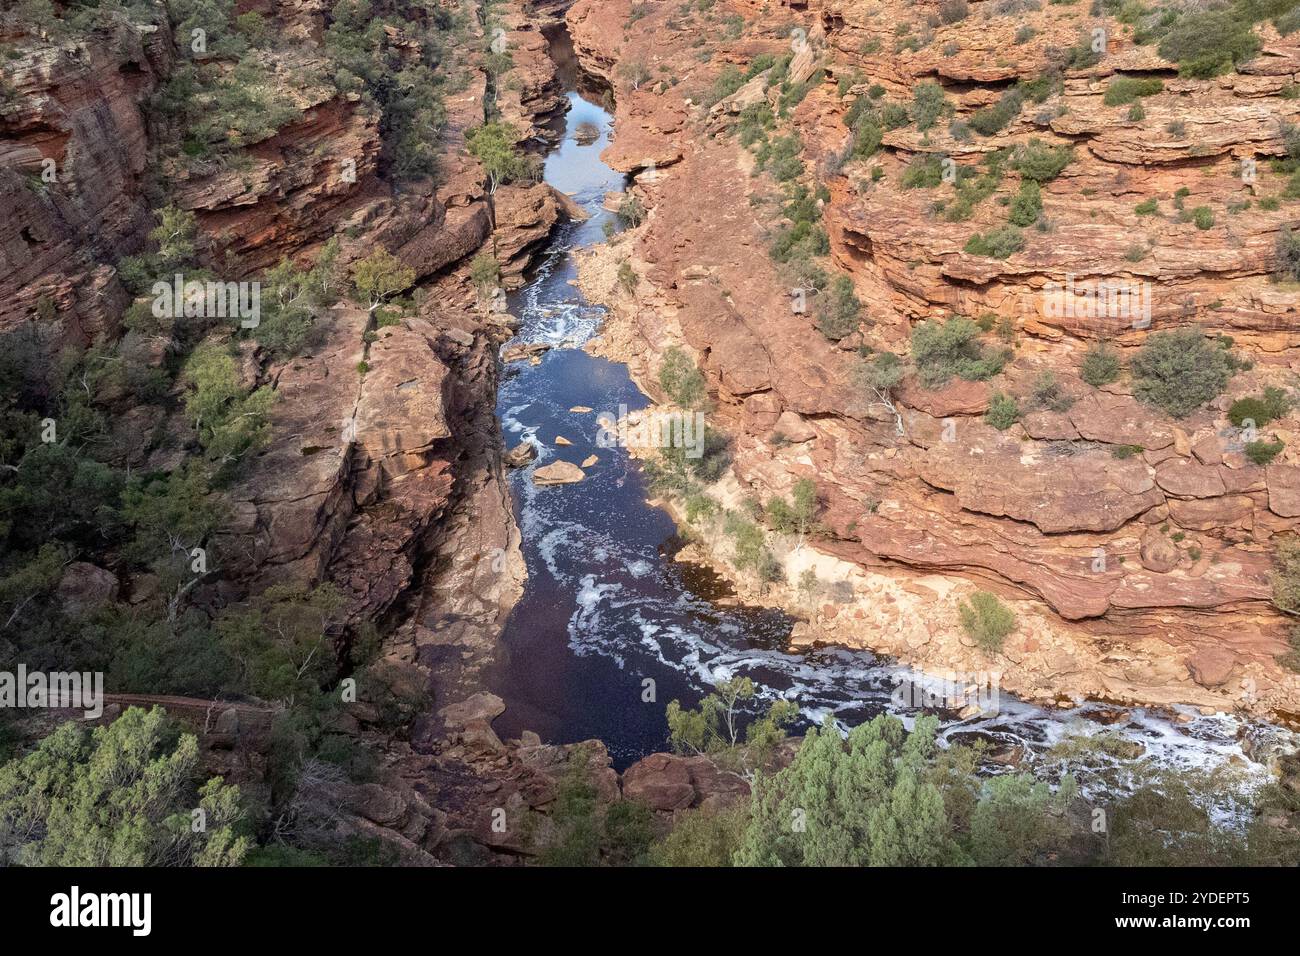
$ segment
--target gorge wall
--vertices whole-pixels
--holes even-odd
[[[1295,528],[1298,467],[1290,447],[1265,468],[1250,463],[1224,412],[1239,397],[1294,384],[1298,322],[1295,286],[1273,282],[1278,232],[1298,221],[1286,174],[1269,163],[1284,154],[1283,125],[1300,113],[1292,92],[1300,61],[1300,40],[1261,24],[1262,51],[1232,74],[1186,79],[1150,45],[1138,46],[1110,5],[983,2],[957,5],[850,2],[677,4],[579,1],[567,16],[581,62],[618,86],[617,137],[604,159],[637,176],[635,191],[649,211],[645,224],[587,260],[583,287],[615,310],[602,349],[630,363],[654,395],[660,356],[675,343],[696,356],[718,401],[714,419],[734,438],[734,483],[713,489],[725,506],[787,494],[800,477],[816,480],[823,528],[808,550],[778,543],[789,584],[766,598],[795,605],[794,580],[809,566],[827,583],[850,582],[852,598],[813,600],[799,639],[869,646],[933,670],[1003,670],[1007,689],[1045,701],[1068,696],[1295,714],[1300,681],[1274,660],[1286,648],[1287,620],[1270,605],[1273,539]],[[777,185],[742,142],[746,117],[766,104],[778,118],[765,137],[798,134],[806,184],[829,238],[828,270],[850,278],[864,321],[834,342],[817,332],[815,310],[792,311],[792,283],[768,254],[774,233],[784,221]],[[1251,362],[1210,405],[1177,420],[1137,400],[1127,378],[1094,389],[1078,376],[1085,348],[1104,340],[1127,358],[1155,331],[1190,325],[1226,335]],[[855,380],[864,354],[887,350],[906,355],[917,322],[956,315],[985,318],[1015,350],[998,378],[927,389],[912,375],[895,391],[899,422]],[[944,214],[962,198],[955,183],[907,189],[906,170],[928,156],[974,171],[991,153],[1033,140],[1073,150],[1070,164],[1041,188],[1042,215],[1020,249],[1001,259],[965,251],[970,235],[996,229],[1020,183],[1010,175],[956,215]],[[859,96],[912,109],[917,88],[937,84],[947,113],[923,131],[904,114],[867,159],[855,156],[851,109]],[[1013,602],[1021,624],[994,660],[974,649],[957,624],[956,603],[978,585]],[[1032,409],[1005,432],[982,420],[995,390],[1025,398],[1042,371],[1051,371],[1067,397],[1060,411]],[[1150,323],[1049,293],[1101,281],[1148,289]],[[1041,103],[1028,102],[988,136],[971,133],[971,119],[1013,87],[1051,76]],[[1140,111],[1106,104],[1107,89],[1117,78],[1161,80]],[[1096,28],[1106,31],[1106,53],[1077,68],[1062,51],[1086,42]],[[696,532],[725,561],[730,548],[708,523]],[[1214,210],[1206,229],[1176,213],[1186,205]],[[1289,447],[1292,415],[1266,429]],[[785,63],[784,81],[770,82],[764,64]],[[643,281],[617,282],[625,264]],[[1155,217],[1134,209],[1156,197]]]

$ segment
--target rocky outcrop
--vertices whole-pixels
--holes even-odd
[[[147,17],[111,19],[86,42],[51,43],[20,41],[10,46],[4,72],[6,95],[0,102],[0,216],[7,225],[0,248],[0,332],[28,319],[62,323],[67,341],[84,345],[100,334],[115,335],[127,298],[110,265],[118,256],[139,250],[154,223],[144,194],[149,146],[145,106],[169,74],[174,56],[165,11]]]
[[[814,1],[777,10],[738,0],[709,15],[655,8],[628,22],[629,4],[580,0],[568,14],[576,49],[590,68],[620,85],[620,65],[643,61],[681,82],[618,89],[617,135],[605,158],[631,171],[644,140],[684,147],[680,160],[638,178],[634,190],[652,211],[645,226],[584,258],[581,282],[589,298],[615,307],[600,349],[628,363],[646,390],[656,395],[658,356],[671,344],[696,355],[718,404],[713,421],[734,436],[735,504],[787,494],[797,478],[816,481],[825,535],[812,546],[828,557],[818,576],[852,577],[855,597],[812,614],[815,639],[867,645],[924,666],[988,666],[961,646],[955,604],[975,586],[993,590],[1034,616],[1034,625],[1002,661],[1009,689],[1047,700],[1059,693],[1293,712],[1300,682],[1277,665],[1287,626],[1269,606],[1271,538],[1294,530],[1289,449],[1268,469],[1250,463],[1224,413],[1231,401],[1292,376],[1296,294],[1271,282],[1274,240],[1295,206],[1240,201],[1277,194],[1285,182],[1266,165],[1279,150],[1277,119],[1298,112],[1280,93],[1299,64],[1293,40],[1269,41],[1259,68],[1209,81],[1173,79],[1170,65],[1119,38],[1094,70],[1066,71],[1058,91],[989,138],[948,128],[998,99],[1010,81],[1042,76],[1056,50],[1075,44],[1079,26],[1045,8],[1009,17],[977,3],[966,21],[937,25],[917,50],[892,35],[914,12]],[[806,95],[768,135],[799,134],[806,183],[821,187],[832,269],[850,278],[867,320],[840,343],[815,331],[816,299],[799,312],[768,251],[781,194],[729,131],[747,104],[776,101],[784,88],[748,83],[706,112],[691,103],[728,64],[743,69],[759,55],[791,52],[818,63]],[[1195,322],[1228,335],[1255,366],[1233,377],[1228,393],[1179,422],[1135,400],[1125,380],[1096,390],[1077,378],[1084,348],[1104,338],[1127,356],[1154,329]],[[926,153],[977,165],[993,148],[1012,148],[1032,138],[1073,149],[1073,161],[1042,190],[1045,231],[1025,230],[1025,249],[1001,260],[966,253],[966,239],[1006,222],[1006,207],[994,198],[974,204],[969,219],[944,218],[953,189],[903,189],[905,167]],[[998,319],[1013,360],[996,380],[928,389],[909,376],[894,393],[897,416],[855,382],[859,345],[906,355],[914,322],[957,314]],[[923,134],[912,124],[884,132],[883,148],[866,162],[846,157],[845,112],[858,94],[909,104],[918,83],[940,83],[951,112]],[[1047,295],[1049,282],[1073,298],[1097,280],[1148,284],[1151,323]],[[1101,102],[1111,78],[1146,72],[1166,80],[1139,120]],[[734,14],[745,18],[738,38],[713,42],[707,64],[695,57],[693,39],[711,17]],[[980,421],[995,389],[1018,397],[1023,419],[1002,433]],[[1052,371],[1068,399],[1055,409],[1033,406],[1033,382],[1042,371]],[[1210,204],[1216,221],[1208,230],[1179,219],[1173,194],[1186,209]],[[673,138],[680,111],[707,124],[713,135]],[[630,294],[616,282],[624,261],[645,279]],[[1147,197],[1159,198],[1159,218],[1140,217],[1133,208]],[[1258,156],[1258,179],[1244,183],[1237,161]],[[1013,195],[1020,184],[1009,169],[995,195]],[[1269,426],[1285,441],[1295,426],[1290,416]],[[786,568],[791,582],[810,564],[792,557]],[[1025,24],[1036,32],[1026,44],[1011,41]]]

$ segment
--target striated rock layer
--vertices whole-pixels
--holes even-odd
[[[696,357],[718,402],[714,420],[734,438],[734,504],[786,494],[800,477],[816,481],[821,509],[813,557],[776,541],[791,583],[812,564],[822,578],[852,580],[853,597],[811,607],[803,639],[865,644],[930,668],[987,668],[991,661],[964,645],[955,604],[978,586],[1015,602],[1022,625],[998,659],[1010,689],[1041,698],[1069,695],[1295,713],[1300,679],[1277,665],[1289,624],[1269,605],[1272,539],[1295,529],[1297,454],[1289,447],[1268,468],[1250,464],[1224,412],[1234,399],[1293,382],[1300,331],[1296,292],[1271,280],[1277,232],[1300,215],[1294,200],[1228,212],[1227,204],[1279,193],[1286,180],[1267,161],[1282,152],[1281,121],[1300,112],[1282,92],[1300,74],[1300,39],[1264,31],[1265,52],[1242,72],[1211,80],[1181,80],[1151,47],[1134,47],[1117,21],[1051,6],[1005,15],[983,2],[956,24],[932,19],[932,40],[916,50],[896,46],[895,26],[936,11],[889,2],[719,3],[707,14],[656,6],[629,21],[630,2],[578,0],[567,19],[584,66],[618,85],[617,134],[605,161],[639,175],[635,189],[651,211],[647,224],[588,257],[581,280],[589,296],[614,306],[602,350],[625,361],[656,396],[659,355],[676,343]],[[767,251],[780,209],[779,191],[729,131],[745,107],[781,95],[753,79],[709,109],[698,106],[724,68],[793,49],[788,77],[811,88],[772,134],[799,133],[807,183],[824,186],[822,218],[831,239],[827,269],[850,278],[866,320],[837,343],[816,331],[814,306],[800,314]],[[1151,331],[1195,323],[1230,336],[1253,367],[1234,376],[1226,393],[1185,419],[1174,420],[1134,399],[1127,378],[1095,390],[1077,376],[1088,344],[1105,339],[1128,357]],[[904,190],[901,173],[919,154],[943,155],[963,165],[1031,138],[1073,147],[1073,161],[1041,191],[1048,231],[1025,230],[1025,248],[1002,261],[963,252],[967,237],[1007,222],[1005,201],[1020,185],[1012,172],[966,221],[947,221],[933,206],[954,199],[952,186]],[[854,381],[861,346],[907,354],[910,330],[920,320],[958,314],[998,318],[1015,355],[997,380],[926,389],[909,376],[896,391],[897,416]],[[1042,76],[1054,48],[1069,47],[1094,19],[1108,27],[1114,42],[1096,67],[1064,73],[1060,90],[992,136],[952,135],[950,124],[995,101],[1012,81]],[[852,159],[844,116],[855,96],[878,86],[887,98],[910,107],[914,87],[929,80],[942,86],[951,112],[923,135],[912,125],[884,132],[882,150],[863,162]],[[1095,280],[1146,283],[1151,322],[1062,306],[1043,287],[1082,289]],[[1101,102],[1114,75],[1163,76],[1163,92],[1144,99],[1145,120]],[[981,419],[995,390],[1018,396],[1028,415],[1003,433]],[[1064,411],[1036,410],[1025,399],[1042,371],[1051,371],[1072,403]],[[1212,205],[1216,223],[1206,230],[1173,215],[1172,195],[1186,187],[1185,207]],[[739,15],[745,22],[699,57],[695,36]],[[627,63],[672,81],[631,85]],[[1266,429],[1290,446],[1295,413]],[[644,278],[631,293],[615,277],[625,263]],[[1161,198],[1156,219],[1133,212],[1146,197]],[[1238,160],[1257,156],[1257,179],[1244,182]],[[1025,24],[1036,31],[1026,43],[1011,40]],[[794,588],[765,595],[794,604]]]

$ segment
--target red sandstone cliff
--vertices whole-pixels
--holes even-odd
[[[805,476],[816,480],[827,534],[789,567],[852,578],[856,592],[849,608],[815,604],[802,638],[862,643],[933,668],[979,669],[991,663],[962,641],[953,604],[976,583],[1018,602],[1023,625],[998,658],[1011,689],[1049,700],[1058,693],[1296,712],[1300,681],[1277,665],[1288,625],[1270,606],[1271,538],[1294,529],[1300,460],[1291,449],[1265,469],[1246,461],[1223,416],[1231,400],[1294,380],[1300,326],[1295,291],[1270,281],[1277,231],[1298,221],[1295,201],[1227,214],[1226,203],[1277,194],[1286,182],[1266,161],[1281,152],[1280,122],[1300,111],[1282,92],[1300,73],[1300,41],[1263,29],[1264,51],[1242,72],[1211,80],[1182,79],[1148,47],[1134,47],[1116,20],[1054,5],[1001,15],[992,3],[972,3],[967,19],[937,26],[921,50],[895,49],[897,23],[922,24],[938,5],[720,2],[704,13],[658,4],[579,0],[568,17],[581,62],[618,86],[617,138],[604,158],[620,170],[657,169],[635,186],[652,212],[646,225],[591,258],[583,284],[616,307],[604,348],[630,361],[652,393],[662,349],[681,342],[697,357],[720,401],[716,417],[735,438],[738,493],[766,500]],[[812,79],[812,88],[776,132],[799,132],[809,181],[829,189],[822,216],[831,240],[828,266],[850,276],[867,318],[858,331],[836,344],[816,332],[812,314],[792,314],[789,290],[768,255],[775,186],[727,131],[744,105],[780,95],[752,81],[710,112],[697,105],[724,67],[790,51],[792,28],[809,40],[790,65],[790,80]],[[1128,353],[1150,333],[1119,319],[1050,316],[1042,287],[1072,279],[1150,282],[1154,330],[1194,323],[1229,334],[1255,367],[1234,377],[1227,393],[1186,419],[1173,420],[1133,399],[1127,379],[1095,390],[1076,374],[1088,342],[1106,340]],[[1005,220],[1011,177],[965,221],[950,222],[932,209],[952,189],[903,189],[900,174],[919,152],[947,155],[962,165],[1031,138],[1073,146],[1074,160],[1041,196],[1050,231],[1026,230],[1026,248],[1002,261],[963,252],[967,237]],[[905,433],[852,382],[859,344],[903,353],[918,319],[987,313],[1014,324],[1015,358],[993,383],[957,381],[936,392],[905,380],[898,398]],[[1116,40],[1097,66],[1065,71],[1060,89],[993,136],[952,137],[950,124],[995,101],[1011,80],[1042,75],[1052,46],[1068,46],[1096,19]],[[843,118],[854,97],[877,85],[904,105],[924,80],[940,83],[953,111],[924,135],[911,126],[885,132],[881,150],[869,160],[839,162],[852,135]],[[1041,370],[1052,370],[1075,402],[1064,412],[1035,412],[1004,433],[980,418],[994,389],[1023,396]],[[1101,102],[1108,80],[1121,72],[1165,78],[1139,121]],[[1188,204],[1218,209],[1214,227],[1202,230],[1169,214],[1169,196],[1184,186]],[[646,278],[631,296],[612,281],[616,262],[627,260]],[[644,62],[652,79],[632,90],[624,66]],[[1160,218],[1139,217],[1135,204],[1162,196]],[[1238,159],[1258,157],[1258,180],[1243,183]],[[1294,413],[1275,428],[1289,446]],[[1024,25],[1037,32],[1022,45],[1011,38]],[[1135,458],[1115,457],[1117,446],[1138,446]],[[1126,251],[1143,243],[1140,262]]]

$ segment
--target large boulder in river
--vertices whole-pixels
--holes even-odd
[[[534,483],[539,486],[545,486],[574,483],[582,481],[585,477],[585,472],[575,464],[562,461],[558,461],[549,465],[539,467],[533,474]]]

